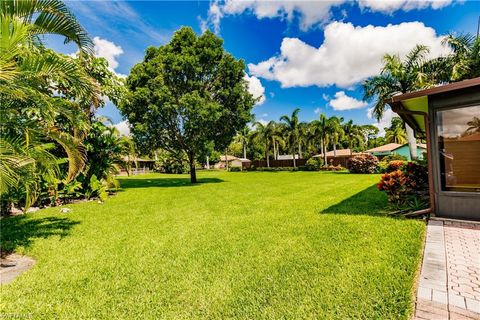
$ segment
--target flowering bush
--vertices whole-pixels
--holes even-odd
[[[348,170],[352,173],[375,173],[377,169],[378,161],[377,157],[370,154],[361,154],[353,157],[348,160],[347,164]]]
[[[407,162],[402,160],[395,160],[388,162],[388,164],[386,170],[387,173],[392,172],[397,170],[401,170],[403,167],[403,166],[407,164]]]
[[[381,179],[377,186],[378,189],[386,192],[390,203],[397,207],[408,207],[413,199],[415,203],[420,202],[425,203],[428,196],[428,175],[427,166],[413,162],[403,163],[397,163],[397,161],[393,161],[388,165],[392,170],[382,175]],[[398,168],[394,170],[393,168]]]

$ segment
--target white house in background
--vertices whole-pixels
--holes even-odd
[[[293,160],[293,156],[290,154],[288,155],[278,155],[277,160]],[[299,159],[299,155],[297,154],[295,154],[295,159]]]
[[[227,160],[228,162],[228,166],[231,167],[237,167],[242,168],[245,166],[249,166],[250,162],[252,162],[248,159],[242,158],[240,158],[230,155],[224,155],[220,156],[220,161],[214,165],[214,168],[218,169],[222,169],[226,168]]]

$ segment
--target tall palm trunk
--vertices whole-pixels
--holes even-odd
[[[407,138],[409,147],[410,155],[411,160],[416,160],[417,158],[417,145],[416,140],[413,129],[407,124],[405,123]]]
[[[269,161],[268,146],[268,140],[267,140],[265,153],[266,157],[267,167],[270,167]]]
[[[276,142],[277,141],[273,140],[273,148],[274,160],[277,160],[276,153]]]
[[[295,168],[296,168],[296,164],[295,153],[295,146],[292,151],[293,166]]]
[[[327,158],[326,151],[325,142],[323,138],[321,140],[321,151],[323,155],[324,163],[324,165],[327,165]]]
[[[302,151],[301,144],[299,141],[298,146],[298,150],[300,160],[302,157]]]
[[[246,152],[247,152],[246,148],[246,144],[244,141],[243,146],[243,158],[246,159],[247,157]]]
[[[333,145],[334,157],[335,159],[337,155],[336,150],[336,143],[334,141]]]

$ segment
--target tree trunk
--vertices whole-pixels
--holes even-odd
[[[190,153],[189,156],[190,174],[191,183],[197,183],[196,173],[195,166],[195,161],[193,153]]]
[[[274,139],[273,144],[273,146],[274,160],[278,160],[276,158],[276,142]]]
[[[266,157],[267,167],[270,167],[269,162],[268,146],[268,142],[266,145],[266,149],[265,153]]]
[[[298,146],[299,158],[301,159],[302,158],[302,154],[301,143],[299,143]]]
[[[243,143],[243,158],[246,159],[247,158],[246,151],[246,143]]]
[[[210,168],[209,160],[209,156],[207,156],[206,159],[206,169],[209,170]]]
[[[405,123],[407,137],[409,148],[411,160],[417,160],[417,145],[416,140],[413,129],[407,124]]]
[[[336,143],[333,143],[334,158],[336,158],[337,155],[336,150]]]
[[[327,150],[325,142],[323,145],[324,151],[323,149],[324,159],[324,166],[327,166],[328,165]]]
[[[295,154],[295,150],[292,154],[293,160],[293,167],[296,168],[296,163]]]

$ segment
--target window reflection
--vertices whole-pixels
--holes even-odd
[[[441,189],[445,191],[457,191],[480,192],[480,106],[472,106],[462,108],[437,111],[437,117],[438,121],[437,126],[439,149],[441,184]]]

